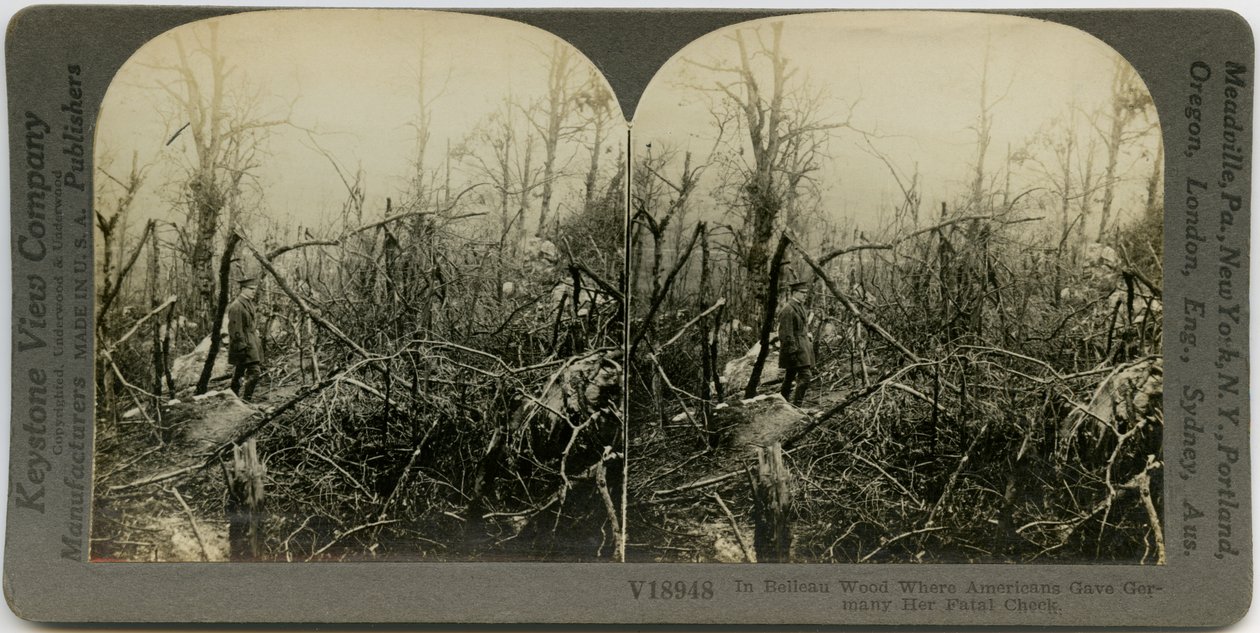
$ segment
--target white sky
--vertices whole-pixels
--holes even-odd
[[[783,21],[782,47],[791,65],[799,67],[801,76],[830,94],[830,110],[840,121],[855,102],[852,126],[885,136],[875,143],[907,176],[918,163],[924,211],[939,209],[940,201],[953,202],[966,192],[976,151],[975,123],[979,108],[980,80],[988,45],[990,100],[1007,91],[1007,97],[993,109],[992,138],[985,169],[993,174],[1005,163],[1008,142],[1015,151],[1049,121],[1066,113],[1073,100],[1086,112],[1109,100],[1114,51],[1097,39],[1074,28],[1026,18],[962,13],[858,12],[791,16],[760,21],[763,26],[774,19]],[[705,97],[689,86],[713,83],[714,75],[682,60],[686,58],[706,64],[731,65],[738,62],[736,45],[726,36],[732,28],[751,28],[758,21],[712,33],[689,45],[662,68],[645,93],[635,115],[634,148],[641,151],[648,142],[693,150],[693,162],[704,163],[715,133]],[[882,162],[859,147],[859,135],[840,129],[829,144],[830,156],[817,176],[824,186],[822,205],[833,221],[848,219],[861,228],[875,227],[890,202],[901,202],[900,190]],[[1133,209],[1150,171],[1150,158],[1121,175],[1133,177],[1116,196],[1116,206]],[[717,215],[711,193],[714,169],[693,200],[710,217]],[[1159,136],[1153,132],[1140,146],[1153,156]],[[1104,162],[1101,137],[1094,169],[1101,174]],[[1083,140],[1091,133],[1082,120],[1079,132]],[[1122,160],[1122,168],[1135,162],[1135,153]],[[1021,189],[1018,174],[1011,185],[1017,194]]]
[[[841,118],[854,103],[852,125],[882,135],[877,146],[907,175],[918,163],[925,211],[964,192],[974,153],[980,75],[988,46],[990,95],[1008,94],[995,108],[987,169],[995,172],[1004,162],[1008,144],[1016,149],[1075,101],[1086,112],[1108,101],[1114,51],[1077,29],[1032,19],[978,14],[857,12],[782,17],[784,51],[801,76],[830,95],[827,110]],[[420,50],[427,43],[426,81],[431,96],[445,83],[445,91],[434,103],[434,127],[426,167],[437,168],[449,140],[455,146],[510,93],[522,101],[540,94],[547,80],[542,54],[554,37],[533,27],[494,18],[425,11],[293,10],[219,17],[220,45],[237,75],[261,92],[266,115],[283,115],[292,103],[292,122],[319,131],[318,142],[351,171],[360,163],[366,174],[368,218],[379,216],[386,196],[399,198],[411,170]],[[121,176],[134,150],[141,161],[155,164],[136,204],[132,227],[148,216],[174,220],[181,217],[170,208],[170,188],[181,182],[172,153],[191,149],[187,131],[166,149],[162,144],[185,122],[169,116],[169,99],[155,85],[170,75],[153,67],[175,61],[174,37],[205,33],[204,24],[191,24],[161,35],[141,49],[121,71],[106,96],[98,126],[97,153],[108,152],[116,161],[110,172]],[[688,46],[664,66],[642,96],[633,126],[636,152],[650,142],[692,150],[703,163],[714,135],[705,99],[689,85],[710,83],[714,78],[681,60],[730,63],[736,50],[726,35],[730,29],[757,26],[756,21],[711,33]],[[323,225],[341,209],[346,193],[331,165],[311,147],[303,130],[276,127],[262,165],[255,173],[264,192],[259,210],[282,224]],[[839,129],[829,144],[830,157],[817,175],[823,190],[822,206],[832,219],[871,229],[901,195],[885,166],[861,148],[858,135]],[[1136,207],[1150,163],[1132,154],[1122,164],[1129,179],[1116,197],[1120,212]],[[710,195],[716,170],[711,170],[693,203],[712,218],[719,210]],[[558,191],[558,204],[579,194],[572,181]],[[573,149],[561,158],[579,168],[586,158]],[[1141,147],[1153,155],[1157,136],[1152,133]],[[469,178],[455,166],[457,184]],[[1082,139],[1092,133],[1080,122]]]
[[[445,84],[445,91],[433,104],[433,127],[425,166],[439,169],[449,140],[454,147],[510,93],[522,104],[545,91],[547,74],[544,54],[556,37],[530,26],[489,17],[425,11],[291,10],[247,13],[218,18],[220,48],[228,62],[263,95],[265,119],[284,115],[292,102],[291,122],[318,131],[318,142],[352,172],[361,163],[367,179],[365,218],[380,217],[387,195],[398,202],[415,156],[415,131],[408,125],[416,116],[421,44],[427,42],[426,80],[430,99]],[[146,217],[179,220],[162,190],[182,183],[172,152],[192,152],[191,136],[186,130],[163,152],[166,141],[186,120],[163,116],[171,110],[169,97],[156,87],[159,80],[170,81],[172,74],[152,66],[169,65],[177,60],[174,38],[206,34],[205,23],[193,23],[165,33],[141,48],[118,74],[105,97],[98,125],[97,158],[107,151],[116,161],[110,173],[123,178],[134,150],[142,163],[155,163],[136,204],[131,226],[137,230]],[[260,211],[279,222],[321,226],[340,211],[347,192],[329,162],[311,147],[306,132],[290,127],[277,127],[267,145],[269,152],[255,173],[264,192]],[[562,147],[558,163],[571,159],[574,171],[585,170],[587,154]],[[581,177],[575,177],[555,194],[559,204],[578,193]],[[453,190],[469,178],[454,165]],[[615,155],[603,158],[602,170],[615,169]],[[608,135],[614,144],[625,134],[614,130]],[[542,165],[540,148],[534,156],[534,167]]]

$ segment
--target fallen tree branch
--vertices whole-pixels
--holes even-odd
[[[747,562],[756,562],[755,558],[739,528],[737,521],[733,514],[718,492],[714,491],[710,495],[720,507],[726,516],[729,522],[742,551]]]
[[[161,449],[161,446],[156,446],[143,452],[122,464],[115,467],[109,471],[96,477],[98,482],[106,481],[118,473],[122,472]]]
[[[209,556],[208,551],[191,509],[180,494],[176,488],[172,487],[167,490],[172,493],[181,506],[189,523],[200,549],[202,562],[209,562]]]
[[[137,332],[144,323],[149,319],[176,302],[177,297],[172,295],[156,307],[138,319],[129,330],[117,339],[108,345],[109,350],[115,350],[120,345]]]
[[[937,513],[953,490],[959,476],[970,460],[974,450],[987,431],[990,422],[986,420],[979,430],[973,437],[968,447],[960,459],[956,467],[952,472],[946,483],[940,496],[930,511],[925,522],[925,526],[932,526]]]
[[[353,378],[346,378],[343,382],[356,387],[366,392],[383,400],[387,405],[396,409],[401,408],[400,404],[391,399],[386,397],[384,393],[373,387]],[[395,376],[394,380],[399,380]]]
[[[648,311],[642,320],[640,327],[628,349],[627,358],[634,359],[634,353],[650,329],[651,320],[668,294],[676,277],[688,259],[704,227],[704,223],[698,223],[686,247],[679,256],[658,292],[654,295]]]
[[[893,484],[908,498],[917,506],[922,507],[923,502],[883,468],[876,463],[856,452],[852,452],[852,456],[874,468]]]
[[[888,386],[908,394],[934,407],[938,413],[948,418],[952,417],[944,406],[932,398],[909,386],[899,382],[890,382]]]
[[[1143,477],[1147,480],[1148,492],[1149,490],[1149,473],[1163,467],[1163,462],[1148,458],[1147,464],[1142,471],[1138,473],[1122,484],[1114,487],[1107,497],[1095,504],[1091,510],[1072,518],[1060,520],[1042,520],[1032,521],[1021,526],[1014,531],[1019,534],[1037,526],[1049,526],[1068,527],[1060,541],[1065,542],[1077,528],[1094,516],[1108,509],[1125,493],[1132,490],[1140,491]]]
[[[128,490],[166,481],[200,469],[205,467],[205,464],[200,463],[165,472],[129,483],[109,487],[109,492],[119,492]]]
[[[1155,542],[1157,557],[1156,565],[1164,565],[1166,561],[1166,550],[1164,534],[1158,511],[1154,504],[1151,492],[1151,481],[1149,472],[1153,467],[1155,457],[1151,454],[1148,458],[1147,467],[1141,472],[1134,476],[1125,486],[1137,489],[1143,506],[1147,513],[1151,526]]]
[[[696,419],[679,394],[681,390],[677,389],[669,379],[656,354],[652,353],[649,357],[657,370],[669,392],[674,396],[675,400],[682,409],[684,415],[691,424],[695,427],[702,437],[707,438],[707,434],[704,428]]]
[[[810,256],[793,238],[789,238],[802,257],[824,283],[828,289],[855,318],[865,327],[876,334],[890,344],[908,359],[915,363],[922,362],[921,358],[882,327],[864,314],[847,295],[842,292],[826,273],[821,264]]]
[[[102,295],[97,312],[98,323],[102,317],[111,306],[123,285],[123,281],[134,265],[143,249],[148,242],[148,236],[155,228],[155,220],[149,220],[138,239],[136,248],[129,257],[125,265],[121,268],[116,280],[105,291]]]
[[[339,246],[344,244],[346,239],[358,234],[404,219],[430,215],[441,215],[453,209],[463,195],[475,188],[488,183],[476,183],[466,188],[455,196],[450,205],[437,211],[427,211],[409,212],[391,216],[379,221],[348,230],[338,238],[327,240],[312,240],[279,247],[268,252],[266,258],[272,259],[288,252],[303,248],[317,246]],[[486,215],[483,213],[470,213],[445,219],[455,220]]]
[[[382,503],[380,511],[378,514],[378,520],[384,520],[391,505],[397,493],[401,488],[411,470],[422,451],[430,432],[434,427],[430,426],[415,448],[411,451],[408,461],[395,484],[391,489],[389,494]]]
[[[595,474],[596,486],[603,502],[610,524],[611,531],[614,536],[615,562],[625,562],[625,542],[617,512],[609,491],[607,481],[605,464],[606,454],[596,464]]]
[[[368,496],[369,500],[375,500],[376,495],[344,469],[330,458],[317,452],[308,446],[305,451],[315,457],[327,463],[342,474],[357,488],[362,491]]]
[[[889,545],[904,538],[915,535],[933,531],[943,530],[946,526],[929,526],[900,534],[891,538],[884,542],[878,547],[859,559],[859,562],[865,562]]]
[[[605,292],[621,303],[625,302],[624,294],[618,289],[600,277],[583,264],[576,262],[571,262],[569,267],[585,275],[592,280]]]
[[[346,369],[341,369],[320,383],[311,386],[299,393],[288,401],[265,414],[256,424],[233,439],[220,445],[202,462],[190,465],[132,482],[109,487],[109,492],[119,492],[167,481],[211,466],[219,462],[222,455],[231,450],[232,446],[242,442],[255,434],[274,420],[295,407],[300,402],[337,382]]]
[[[653,491],[653,496],[664,496],[706,487],[720,483],[736,477],[744,473],[742,469],[718,475],[670,489]]]
[[[890,250],[903,243],[922,234],[933,232],[962,222],[980,220],[999,220],[1004,214],[987,214],[956,217],[929,227],[916,230],[891,241],[883,243],[869,243],[840,248],[832,251],[819,258],[819,262],[824,265],[836,258],[849,253],[867,250]],[[1021,218],[1013,220],[1000,220],[1005,224],[1011,224],[1041,220],[1041,216],[1032,218]],[[1024,192],[1021,197],[1030,192]]]
[[[676,334],[664,343],[657,347],[657,351],[662,350],[680,339],[685,332],[705,317],[724,306],[726,303],[726,298],[720,298],[714,304],[686,323],[678,330]]]
[[[401,519],[390,519],[392,520],[377,521],[357,526],[346,531],[336,534],[332,540],[306,558],[305,561],[309,562],[316,557],[329,549],[342,539],[352,534],[372,527],[399,522]]]
[[[269,258],[252,245],[251,241],[240,235],[240,240],[253,254],[262,267],[270,274],[280,288],[300,310],[317,325],[324,329],[364,358],[371,358],[371,354],[341,331],[338,327],[325,319],[309,306],[306,300],[295,292],[274,267]]]
[[[791,448],[801,439],[830,419],[843,412],[851,406],[882,388],[908,367],[896,369],[885,374],[871,384],[852,392],[842,400],[826,411],[813,418],[808,424],[798,430],[789,437],[783,440],[783,445],[785,449]]]

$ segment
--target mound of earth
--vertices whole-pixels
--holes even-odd
[[[190,353],[177,357],[171,364],[171,377],[179,390],[196,386],[208,355],[210,346],[210,339],[207,335]],[[230,376],[233,368],[228,364],[226,344],[220,346],[210,377],[215,378]]]
[[[738,389],[742,390],[751,377],[752,368],[760,351],[760,344],[756,342],[743,356],[730,360],[725,364],[721,378],[722,382],[729,390]],[[779,352],[773,348],[767,355],[763,365],[760,381],[763,385],[776,379],[780,379],[783,372],[779,365]]]
[[[249,426],[252,417],[259,413],[258,409],[242,401],[230,390],[208,392],[200,396],[194,396],[187,401],[173,400],[164,408],[165,421],[187,442],[201,449],[215,447],[232,439]]]
[[[732,429],[732,445],[749,448],[766,446],[789,439],[810,420],[810,416],[803,410],[790,404],[779,393],[759,396],[715,409],[713,415],[719,427]]]

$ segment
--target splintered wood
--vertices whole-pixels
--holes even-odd
[[[258,457],[255,439],[250,438],[242,445],[233,445],[233,457],[230,471],[225,471],[230,491],[227,509],[229,528],[230,557],[232,561],[257,560],[262,553],[262,505],[265,492],[264,488],[265,466]]]
[[[781,563],[790,562],[792,536],[789,516],[792,508],[791,475],[783,461],[782,445],[776,442],[768,447],[757,449],[758,468],[757,477],[752,483],[755,505],[755,526],[754,546],[758,562]]]

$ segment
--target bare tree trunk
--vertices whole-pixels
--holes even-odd
[[[532,169],[533,147],[532,138],[526,138],[524,145],[524,157],[521,172],[520,192],[518,198],[518,208],[513,229],[512,247],[510,252],[515,256],[523,240],[524,232],[530,206],[529,198],[533,189],[530,174]]]
[[[153,371],[152,387],[154,415],[160,430],[162,425],[161,403],[163,390],[164,366],[162,361],[161,344],[161,319],[155,313],[151,329],[151,340]],[[159,251],[156,232],[151,232],[149,267],[147,287],[149,310],[156,311],[159,306],[157,283],[158,284]]]
[[[1092,212],[1092,197],[1095,185],[1093,172],[1095,157],[1096,140],[1091,136],[1085,151],[1085,163],[1081,177],[1080,194],[1080,219],[1076,226],[1076,234],[1078,238],[1078,244],[1083,243],[1085,238],[1085,224]],[[1106,223],[1106,217],[1109,213],[1109,204],[1104,194],[1103,209],[1100,227]],[[1077,261],[1078,248],[1072,248],[1073,264]],[[1104,182],[1105,188],[1108,182]]]
[[[1076,142],[1075,121],[1073,116],[1061,161],[1063,181],[1061,195],[1061,236],[1055,259],[1051,301],[1054,306],[1059,306],[1062,288],[1063,252],[1064,245],[1071,231],[1072,223],[1070,216],[1070,206],[1072,194],[1072,181],[1071,162]]]
[[[1138,107],[1150,104],[1134,85],[1137,81],[1137,76],[1132,67],[1122,58],[1118,57],[1115,62],[1115,72],[1112,82],[1112,91],[1110,125],[1106,141],[1107,151],[1107,164],[1105,170],[1104,190],[1097,241],[1102,242],[1105,236],[1111,220],[1120,151],[1125,140],[1125,129],[1141,109]]]
[[[180,288],[185,308],[193,314],[208,314],[213,306],[215,291],[213,260],[216,240],[225,208],[234,217],[241,180],[254,166],[266,130],[285,123],[286,119],[262,120],[248,100],[236,99],[228,82],[233,72],[219,48],[218,24],[207,22],[204,36],[196,36],[197,47],[190,51],[181,37],[174,38],[178,60],[174,68],[179,77],[167,90],[178,102],[181,116],[186,121],[194,152],[184,186],[184,204],[188,210],[192,244],[186,262],[194,282],[189,288]]]
[[[230,276],[234,250],[239,240],[239,236],[235,233],[231,233],[228,238],[220,263],[218,279],[219,293],[214,317],[209,335],[210,339],[210,346],[194,393],[203,394],[207,391],[209,382],[212,377],[213,369],[221,344],[221,334],[223,321],[228,303],[230,284]]]
[[[114,300],[118,297],[126,277],[136,262],[147,243],[149,235],[155,228],[155,222],[150,219],[141,235],[136,248],[118,273],[117,278],[112,284],[107,283],[104,289],[97,307],[98,320],[103,315],[107,314]]]
[[[712,298],[709,289],[710,280],[708,235],[705,223],[701,222],[699,236],[701,252],[701,267],[698,293],[698,302],[697,311],[701,315],[698,332],[702,374],[701,403],[700,411],[703,430],[710,449],[716,448],[717,437],[712,428],[710,420],[716,370],[713,359],[710,354],[711,339],[717,327],[711,327],[709,317],[703,316],[704,311],[708,309]]]
[[[760,383],[762,370],[769,351],[769,341],[775,322],[781,265],[789,239],[785,235],[780,237],[769,267],[769,278],[759,339],[760,345],[759,351],[752,368],[748,384],[745,388],[745,398],[751,398],[755,396]]]
[[[745,264],[751,288],[751,298],[755,306],[767,303],[766,269],[769,259],[768,248],[774,232],[774,225],[783,204],[775,185],[776,161],[779,155],[783,114],[783,98],[787,61],[781,52],[782,22],[771,23],[771,46],[767,52],[771,65],[771,85],[768,105],[763,107],[752,69],[752,60],[742,35],[737,33],[736,40],[739,47],[741,64],[749,97],[742,105],[753,151],[754,167],[743,193],[749,207],[746,229],[749,240]]]
[[[604,136],[606,120],[598,117],[593,123],[593,138],[590,150],[590,160],[585,182],[585,197],[584,204],[587,209],[591,208],[594,204],[598,186],[597,181],[600,162],[600,155],[604,141]]]
[[[992,118],[990,112],[991,106],[988,102],[988,86],[989,50],[986,44],[985,55],[981,77],[980,96],[980,107],[976,125],[977,139],[977,156],[971,188],[972,207],[974,213],[982,213],[986,211],[987,206],[985,198],[984,166],[991,137]]]
[[[113,284],[113,251],[115,247],[113,236],[120,215],[116,214],[107,220],[98,212],[96,216],[97,226],[101,233],[101,243],[99,247],[102,254],[101,274],[102,284],[101,299],[112,293],[111,287]],[[110,326],[108,315],[102,310],[97,316],[96,325],[98,334],[108,340],[110,333]]]
[[[175,304],[173,303],[167,308],[164,331],[161,346],[161,367],[169,393],[174,395],[177,390],[171,371],[171,364],[170,360],[172,340],[172,329]]]
[[[226,204],[226,192],[218,177],[219,163],[223,149],[223,122],[225,81],[227,73],[224,60],[218,49],[218,30],[216,24],[209,24],[209,41],[204,54],[209,64],[211,77],[208,98],[202,95],[203,86],[197,81],[192,62],[181,40],[176,39],[181,71],[187,93],[183,104],[197,152],[197,163],[187,185],[190,209],[193,219],[193,243],[189,259],[189,265],[196,281],[192,290],[190,306],[194,313],[205,313],[213,301],[214,285],[212,261],[214,240],[218,232],[220,215]]]
[[[553,193],[553,181],[556,175],[555,165],[559,140],[562,135],[562,127],[569,114],[571,101],[568,86],[572,68],[571,64],[573,55],[570,47],[557,41],[553,43],[551,54],[549,58],[548,87],[546,102],[546,126],[542,129],[544,146],[544,158],[541,195],[540,213],[536,237],[544,237],[551,208],[551,200]],[[528,161],[526,171],[528,174]]]
[[[755,527],[754,546],[759,563],[788,563],[791,559],[792,532],[789,515],[793,504],[790,483],[791,476],[783,460],[781,444],[776,442],[770,446],[757,448],[758,464],[757,478],[753,482],[755,509]]]
[[[1153,162],[1152,171],[1147,183],[1145,211],[1148,217],[1154,216],[1159,202],[1159,195],[1162,189],[1164,154],[1164,147],[1161,141],[1158,148],[1157,154]]]
[[[230,561],[258,560],[262,553],[262,502],[265,494],[264,481],[266,470],[258,456],[255,438],[249,438],[243,445],[233,446],[233,458],[230,470],[224,465],[225,476],[228,481],[229,492],[226,511],[228,516]]]

